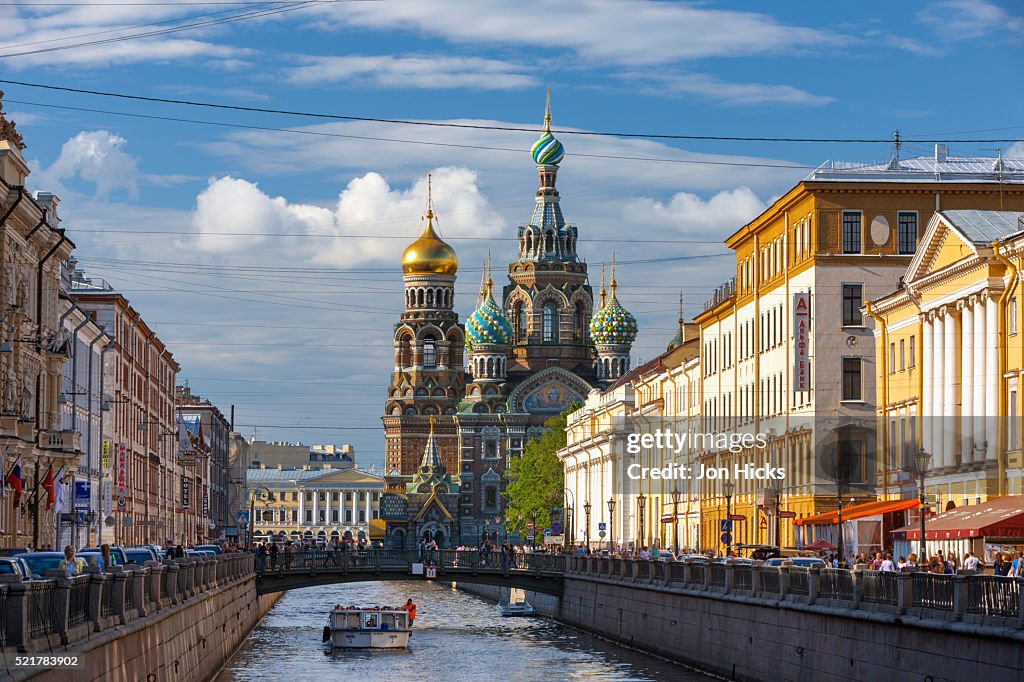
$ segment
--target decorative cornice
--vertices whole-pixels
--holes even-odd
[[[26,146],[23,141],[22,135],[16,131],[16,122],[7,120],[3,114],[3,109],[2,100],[4,93],[0,90],[0,139],[6,140],[19,150],[23,150]]]

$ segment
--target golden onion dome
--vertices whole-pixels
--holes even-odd
[[[454,276],[457,271],[458,263],[456,254],[453,248],[439,237],[433,227],[433,212],[429,209],[427,213],[427,225],[420,237],[406,248],[402,257],[402,272],[407,275],[422,274],[437,274]]]

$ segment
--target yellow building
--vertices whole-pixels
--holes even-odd
[[[917,485],[912,454],[922,446],[932,457],[926,480],[928,494],[935,496],[935,509],[979,504],[994,496],[1022,493],[1019,387],[1024,360],[1024,346],[1019,333],[1024,212],[1016,211],[943,210],[932,217],[900,289],[867,305],[868,312],[876,318],[877,402],[881,423],[883,452],[892,474],[883,479],[884,493],[914,497]],[[1008,204],[1021,205],[1019,186]]]
[[[256,541],[273,538],[288,539],[317,539],[329,541],[332,537],[362,539],[370,538],[373,524],[380,518],[380,501],[384,488],[384,479],[376,474],[358,469],[333,469],[330,464],[292,469],[278,468],[251,468],[247,470],[248,500],[254,515],[252,530]]]
[[[918,249],[919,227],[928,224],[937,209],[1024,208],[1024,164],[1020,161],[951,157],[941,144],[933,155],[870,166],[832,163],[813,172],[725,242],[736,254],[735,277],[718,289],[696,321],[701,327],[703,429],[715,434],[763,436],[762,444],[733,451],[709,447],[700,460],[705,466],[735,472],[735,466],[755,465],[786,469],[782,481],[739,477],[728,490],[723,479],[703,481],[701,493],[701,547],[725,550],[719,539],[727,514],[744,517],[734,522],[730,539],[734,545],[772,542],[777,523],[783,546],[811,540],[791,518],[800,519],[837,508],[837,477],[844,506],[876,499],[892,467],[876,455],[876,374],[883,358],[876,358],[871,329],[862,312],[863,303],[895,291]]]

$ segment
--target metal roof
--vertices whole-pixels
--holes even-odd
[[[251,468],[246,470],[247,481],[251,483],[275,483],[306,482],[330,476],[346,475],[351,476],[353,484],[363,483],[383,486],[384,479],[378,475],[365,470],[348,468],[344,469],[338,468],[283,469],[271,468],[261,469]]]
[[[942,215],[959,231],[976,245],[989,246],[992,242],[999,241],[1018,233],[1024,231],[1024,212],[1010,211],[957,210],[942,211]]]
[[[937,149],[934,155],[867,163],[828,161],[817,168],[806,177],[804,181],[838,181],[911,182],[987,183],[1024,184],[1024,157],[952,157],[943,149]]]

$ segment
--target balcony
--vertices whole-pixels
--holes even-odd
[[[33,420],[26,420],[18,415],[5,414],[0,416],[0,437],[15,438],[30,442],[35,442],[35,435],[34,431],[35,423]]]
[[[43,450],[58,451],[69,453],[81,453],[81,432],[68,430],[56,431],[44,430],[39,432],[38,441],[38,447]]]

